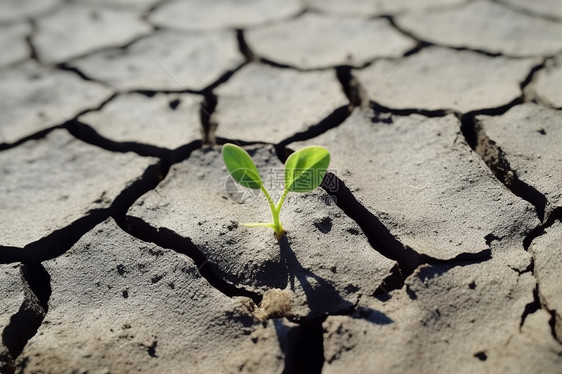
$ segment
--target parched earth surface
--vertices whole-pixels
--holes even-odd
[[[0,13],[0,373],[547,373],[562,373],[562,2],[555,0],[396,0],[215,0],[1,0]],[[288,235],[278,242],[270,229],[242,227],[243,222],[268,222],[270,213],[263,195],[233,184],[223,163],[219,147],[228,142],[243,146],[252,156],[275,199],[283,189],[283,162],[293,151],[312,144],[328,147],[333,161],[321,187],[309,193],[289,195],[280,215]]]

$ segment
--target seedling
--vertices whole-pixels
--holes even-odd
[[[278,241],[286,234],[280,221],[280,212],[288,192],[307,192],[315,189],[320,185],[326,173],[330,160],[330,154],[326,148],[318,146],[309,146],[295,152],[286,159],[284,174],[284,190],[276,204],[267,190],[256,166],[247,152],[234,144],[225,144],[222,149],[222,153],[225,164],[233,179],[244,187],[254,189],[261,189],[270,207],[273,223],[246,223],[241,225],[248,227],[268,227],[274,230]]]

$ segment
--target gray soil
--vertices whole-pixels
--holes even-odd
[[[0,255],[0,374],[217,373],[562,373],[562,36],[562,3],[556,0],[423,0],[417,1],[337,0],[169,0],[7,0],[0,3]],[[331,164],[321,187],[306,193],[290,193],[280,214],[286,236],[278,240],[270,228],[245,228],[247,222],[269,222],[272,217],[263,194],[234,184],[222,160],[221,144],[237,143],[251,155],[275,200],[283,191],[283,163],[292,152],[309,145],[322,145],[331,152]]]

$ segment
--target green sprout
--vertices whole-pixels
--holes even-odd
[[[274,230],[278,241],[286,234],[280,221],[280,214],[281,208],[289,192],[308,192],[313,190],[321,184],[327,170],[330,160],[330,154],[326,148],[318,146],[309,146],[293,153],[286,159],[284,174],[284,190],[276,204],[264,185],[262,179],[256,166],[247,152],[234,144],[225,144],[222,149],[222,153],[225,164],[233,179],[244,187],[254,189],[261,189],[270,207],[273,223],[246,223],[241,225],[248,227],[268,227]]]

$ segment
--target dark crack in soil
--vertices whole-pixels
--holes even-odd
[[[50,275],[39,262],[22,263],[20,270],[22,279],[24,286],[24,300],[18,312],[11,317],[9,325],[7,325],[2,333],[2,341],[8,350],[12,360],[16,360],[23,350],[28,340],[34,336],[48,311],[48,304],[51,293],[50,280]]]
[[[395,32],[413,41],[414,45],[394,57],[375,57],[360,66],[350,64],[352,51],[338,63],[328,67],[307,69],[262,54],[259,47],[253,48],[248,36],[251,31],[300,19],[310,14],[319,14],[336,22],[339,17],[301,4],[300,10],[265,21],[250,21],[248,26],[225,27],[222,20],[217,20],[216,30],[174,31],[201,35],[227,29],[234,35],[238,55],[244,61],[222,71],[202,89],[195,90],[183,87],[177,80],[178,89],[160,89],[116,90],[97,106],[79,111],[69,118],[8,143],[0,143],[0,152],[16,148],[32,141],[46,138],[53,131],[63,129],[79,140],[100,149],[118,154],[132,152],[142,157],[151,157],[158,160],[121,191],[106,209],[92,209],[68,225],[22,247],[0,244],[0,264],[19,263],[24,297],[18,311],[10,317],[2,332],[2,345],[7,352],[0,351],[0,372],[13,373],[18,368],[25,373],[29,357],[25,356],[26,345],[37,333],[49,311],[51,292],[51,275],[41,263],[64,255],[86,234],[108,218],[113,218],[123,232],[136,238],[173,251],[192,260],[209,285],[232,300],[249,299],[257,306],[262,301],[263,295],[221,278],[219,270],[191,240],[165,227],[157,228],[137,217],[127,216],[128,209],[141,197],[161,184],[172,166],[190,158],[194,151],[210,145],[233,142],[242,146],[268,143],[238,139],[235,133],[230,140],[215,135],[220,125],[216,118],[216,110],[221,98],[216,89],[226,83],[248,64],[261,63],[278,68],[303,72],[321,70],[333,71],[348,101],[348,105],[334,108],[324,118],[274,145],[277,158],[283,163],[291,153],[290,143],[313,139],[341,125],[353,115],[353,109],[371,107],[379,116],[394,115],[402,116],[421,115],[430,118],[438,118],[453,114],[462,122],[459,131],[473,151],[482,159],[497,179],[519,198],[532,204],[541,223],[527,234],[522,243],[524,250],[530,252],[531,244],[562,218],[562,208],[550,206],[544,192],[523,181],[510,164],[509,156],[495,140],[489,137],[476,117],[480,115],[500,116],[522,103],[531,101],[547,107],[531,90],[537,75],[554,55],[540,55],[540,60],[519,84],[521,95],[500,106],[475,110],[464,113],[438,106],[443,109],[412,108],[398,109],[386,106],[372,99],[355,72],[382,60],[396,60],[416,55],[428,48],[438,47],[457,52],[470,51],[491,59],[509,57],[510,53],[427,40],[401,26],[398,18],[401,12],[370,16],[370,19],[385,19]],[[326,324],[330,317],[339,316],[371,322],[376,325],[392,325],[396,323],[392,316],[365,306],[371,301],[394,302],[396,293],[403,291],[413,300],[422,301],[409,282],[430,265],[448,265],[450,269],[486,263],[494,257],[492,244],[503,240],[492,233],[485,237],[487,248],[475,253],[463,253],[445,261],[420,253],[404,244],[391,233],[374,211],[365,206],[339,177],[328,175],[337,180],[339,188],[334,192],[324,185],[324,190],[335,196],[338,208],[359,226],[361,232],[355,229],[351,234],[366,236],[372,250],[397,263],[372,295],[361,295],[357,303],[338,312],[312,319],[300,319],[282,315],[263,321],[247,315],[231,318],[238,321],[246,318],[245,330],[236,334],[250,335],[256,326],[274,326],[281,351],[275,360],[282,361],[283,373],[313,373],[330,372],[330,365],[345,356],[327,357],[331,335],[327,333]],[[119,141],[105,136],[78,118],[86,113],[100,111],[119,96],[129,93],[140,93],[149,98],[162,93],[200,94],[203,100],[192,98],[198,104],[201,139],[188,142],[174,149],[136,141]],[[151,29],[119,45],[104,45],[79,54],[69,60],[49,65],[53,70],[72,75],[83,81],[110,87],[108,83],[81,69],[75,62],[102,52],[115,51],[124,55],[133,45],[167,29],[150,21],[152,14],[174,2],[163,0],[146,1],[138,9],[123,7],[121,12],[134,12]],[[531,301],[525,304],[518,324],[520,333],[536,313],[543,310],[550,314],[549,327],[553,338],[562,344],[562,338],[556,334],[556,313],[541,295],[541,287],[533,256],[526,268],[512,268],[521,279],[531,274],[536,278]],[[62,1],[36,12],[22,8],[22,14],[14,13],[15,21],[29,24],[29,31],[21,40],[28,49],[28,60],[44,65],[36,36],[43,31],[39,21],[74,3]],[[562,20],[556,13],[550,15],[503,0],[490,1],[536,20],[559,24]],[[167,346],[155,339],[139,344],[149,358],[156,361]],[[483,348],[469,353],[476,361],[486,365],[495,358],[494,353]],[[266,372],[270,369],[250,360],[237,365],[241,371]],[[462,11],[465,5],[476,1],[426,8],[425,11]],[[313,277],[308,289],[332,286]],[[447,271],[431,269],[435,274],[420,277],[425,281],[444,275]],[[344,345],[345,355],[360,352],[355,344]],[[252,335],[253,344],[262,344],[263,339]],[[163,275],[154,275],[152,285],[161,281]],[[172,100],[169,104],[174,111],[180,103]],[[473,281],[467,287],[472,291],[479,286]],[[122,295],[128,298],[133,292],[125,289]],[[224,326],[225,337],[232,333]],[[259,124],[252,124],[259,131],[268,131],[259,128]],[[288,327],[281,317],[293,324]],[[172,69],[169,78],[176,80]],[[95,6],[113,8],[108,4]],[[280,247],[281,252],[292,249]]]

